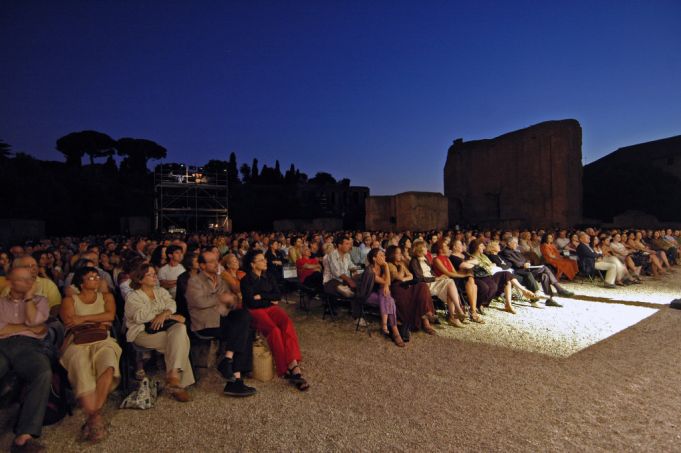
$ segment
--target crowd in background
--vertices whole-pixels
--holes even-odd
[[[602,277],[605,288],[642,283],[643,275],[655,278],[673,270],[680,260],[681,230],[607,229],[587,228],[583,230],[463,230],[415,232],[253,232],[229,234],[216,232],[152,237],[69,237],[44,239],[0,248],[0,378],[12,369],[30,388],[19,415],[13,449],[30,452],[41,429],[52,369],[61,365],[87,418],[81,433],[85,439],[96,443],[108,435],[100,410],[121,379],[121,341],[163,353],[166,372],[166,391],[180,403],[192,399],[187,389],[195,380],[189,358],[192,338],[222,340],[225,352],[217,368],[226,381],[224,393],[231,396],[251,396],[257,391],[244,383],[243,376],[251,371],[253,330],[265,337],[273,354],[277,374],[302,391],[310,387],[299,368],[302,358],[294,325],[280,305],[283,293],[295,287],[312,295],[347,301],[358,327],[366,325],[367,306],[376,308],[382,334],[402,348],[415,330],[437,335],[433,325],[439,323],[438,309],[445,313],[445,322],[456,328],[485,323],[485,309],[497,299],[508,313],[515,314],[514,301],[522,298],[535,307],[541,300],[547,307],[561,307],[555,296],[569,297],[574,294],[562,285],[581,274],[586,278]],[[138,365],[134,376],[141,380],[145,375],[144,368]]]

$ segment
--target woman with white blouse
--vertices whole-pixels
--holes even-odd
[[[176,304],[166,289],[158,287],[158,280],[154,268],[145,262],[131,273],[131,287],[135,290],[128,295],[125,305],[125,318],[127,330],[126,337],[128,342],[132,342],[139,346],[156,350],[164,355],[166,370],[166,391],[177,400],[184,403],[191,399],[185,388],[195,382],[189,358],[190,344],[186,329],[184,317],[176,313]]]

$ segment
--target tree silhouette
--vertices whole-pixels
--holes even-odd
[[[90,160],[90,164],[94,165],[94,159],[98,157],[112,156],[116,147],[116,142],[106,134],[97,131],[87,130],[88,131],[74,132],[69,134],[58,139],[56,145],[56,149],[65,155],[67,164],[75,166],[80,166],[83,155],[87,154]]]
[[[334,177],[330,174],[326,172],[318,172],[313,178],[309,180],[310,183],[319,185],[336,184],[336,181]]]
[[[117,147],[118,155],[125,157],[121,164],[121,170],[132,173],[145,173],[147,170],[147,164],[150,159],[162,159],[166,157],[167,151],[164,147],[150,140],[145,139],[125,138],[120,138],[117,143]]]
[[[251,175],[250,180],[253,182],[257,182],[259,176],[258,165],[258,159],[254,158],[252,162],[251,169]]]
[[[251,169],[248,164],[245,163],[240,167],[240,171],[242,175],[242,181],[245,183],[250,182],[251,178]]]
[[[238,169],[236,157],[235,153],[231,151],[229,159],[227,168],[228,172],[228,183],[230,187],[234,188],[239,182]]]
[[[0,140],[0,160],[4,160],[9,158],[10,157],[12,153],[10,151],[12,146],[8,144],[2,140]]]

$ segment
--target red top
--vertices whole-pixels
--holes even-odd
[[[307,269],[302,266],[309,264],[315,264],[315,265],[319,263],[317,258],[308,258],[300,257],[296,262],[297,274],[298,278],[301,283],[305,281],[305,279],[316,271],[312,269]]]
[[[439,255],[434,258],[434,259],[439,261],[449,272],[454,272],[454,269],[452,264],[448,257],[440,255]],[[433,264],[432,269],[435,276],[439,276],[443,274],[442,273],[434,263]]]

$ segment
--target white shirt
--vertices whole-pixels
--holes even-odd
[[[174,266],[169,265],[171,264],[166,264],[159,269],[158,276],[158,280],[176,281],[179,276],[186,271],[182,264],[178,264]],[[166,288],[173,298],[175,300],[176,292],[176,286],[171,288]]]

